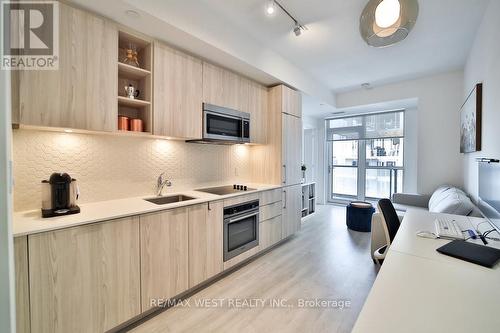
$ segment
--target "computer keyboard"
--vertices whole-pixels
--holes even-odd
[[[440,217],[435,220],[435,224],[436,234],[439,238],[450,239],[457,239],[462,240],[464,239],[464,235],[460,227],[455,220],[447,218]]]

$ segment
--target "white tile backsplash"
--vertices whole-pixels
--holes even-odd
[[[81,194],[79,202],[83,203],[145,195],[153,195],[157,177],[164,170],[174,185],[166,191],[180,191],[193,188],[203,184],[227,182],[249,182],[251,177],[250,160],[250,150],[248,146],[240,145],[228,146],[185,143],[181,141],[162,140],[150,138],[119,136],[52,132],[29,130],[15,130],[13,134],[14,169],[14,211],[20,211],[41,208],[41,181],[48,178],[53,172],[66,172],[78,180]]]

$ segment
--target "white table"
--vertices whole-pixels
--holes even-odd
[[[435,249],[450,241],[428,239],[417,237],[416,232],[423,230],[434,231],[434,219],[439,215],[423,211],[411,210],[406,213],[402,224],[388,252],[383,265],[354,327],[353,332],[500,332],[500,263],[494,269],[490,269],[440,254]],[[453,215],[459,225],[467,226],[469,221],[475,226],[484,220]],[[489,226],[484,224],[480,226],[482,231],[488,230]],[[490,246],[499,247],[499,242],[490,242]]]

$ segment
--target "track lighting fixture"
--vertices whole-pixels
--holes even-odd
[[[272,16],[276,13],[276,5],[274,1],[275,0],[268,0],[266,4],[266,13],[267,15]]]
[[[307,26],[300,24],[298,20],[288,12],[289,11],[282,6],[277,0],[269,0],[266,4],[266,14],[269,16],[274,16],[277,10],[277,8],[279,8],[293,21],[294,25],[293,30],[294,34],[298,37],[302,34],[302,31],[307,30]]]

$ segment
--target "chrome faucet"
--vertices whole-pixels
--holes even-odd
[[[166,173],[166,172],[164,172],[160,174],[157,180],[157,185],[156,189],[157,193],[157,196],[162,196],[162,191],[165,186],[170,187],[172,186],[172,184],[170,180],[166,179],[164,181],[164,177]]]

